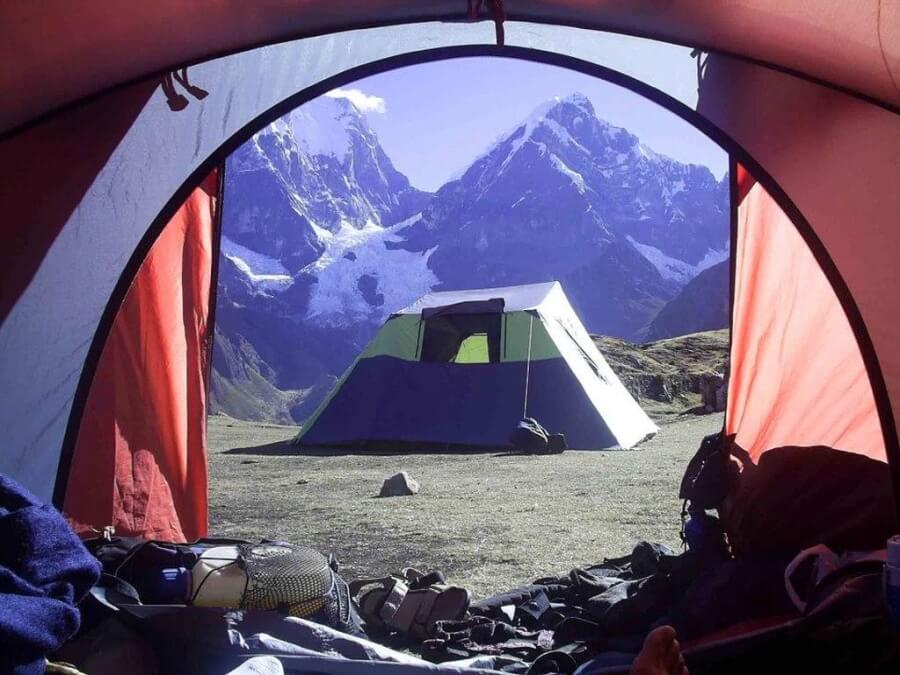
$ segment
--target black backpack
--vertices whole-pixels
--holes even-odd
[[[679,497],[690,502],[692,508],[703,510],[718,508],[736,483],[739,473],[738,466],[731,460],[730,445],[732,440],[720,432],[705,437],[687,467],[680,486]]]

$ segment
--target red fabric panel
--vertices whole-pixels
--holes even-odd
[[[0,267],[3,271],[3,282],[0,286],[0,323],[5,318],[36,272],[47,251],[94,180],[157,86],[157,81],[137,84],[85,104],[0,142],[0,205],[3,215],[0,225]],[[52,189],[48,189],[48,177],[52,177]]]
[[[814,231],[849,291],[867,330],[877,363],[883,376],[892,411],[880,400],[893,453],[898,443],[889,415],[900,421],[900,266],[900,190],[898,186],[900,147],[900,116],[815,84],[724,57],[710,55],[700,91],[699,111],[746,149],[788,195]],[[834,387],[823,371],[822,387]],[[848,404],[848,412],[859,409],[859,403]],[[900,477],[895,485],[900,496]]]
[[[115,320],[99,362],[90,391],[73,456],[64,502],[64,512],[79,533],[112,524],[120,534],[180,542],[206,535],[207,526],[206,402],[211,333],[209,318],[217,180],[215,171],[198,186],[168,223],[139,270]]]
[[[845,313],[833,289],[798,230],[761,185],[755,183],[739,206],[737,235],[731,363],[726,432],[735,435],[737,445],[747,450],[755,463],[764,452],[783,446],[825,446],[886,461],[885,447],[871,387],[858,345]]]
[[[741,204],[753,186],[756,182],[756,180],[743,165],[738,164],[736,173],[737,193],[737,203]]]

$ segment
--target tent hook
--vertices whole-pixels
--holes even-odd
[[[695,49],[691,51],[690,56],[696,60],[697,86],[698,96],[702,88],[703,80],[705,75],[708,56],[708,54],[699,49]]]
[[[503,0],[468,0],[468,16],[469,20],[474,21],[478,20],[484,5],[487,4],[489,8],[491,16],[495,24],[496,36],[496,41],[497,45],[502,47],[505,42],[505,32],[503,24],[506,18],[505,10],[503,4]]]

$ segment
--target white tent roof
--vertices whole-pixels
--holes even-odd
[[[504,312],[510,312],[537,309],[547,298],[554,289],[561,286],[558,281],[547,282],[505,287],[474,289],[468,290],[431,292],[423,296],[407,307],[398,311],[397,314],[419,314],[425,309],[444,307],[465,302],[486,301],[500,298],[504,299]]]

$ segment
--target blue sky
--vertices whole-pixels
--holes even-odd
[[[555,96],[565,96],[577,91],[590,98],[599,117],[631,131],[653,150],[682,161],[707,165],[719,179],[727,169],[727,154],[700,132],[665,109],[625,89],[586,75],[558,67],[511,59],[485,57],[457,59],[413,66],[369,77],[345,87],[366,112],[370,123],[397,168],[408,176],[415,187],[433,191],[465,168],[500,136],[511,130],[541,103]]]

